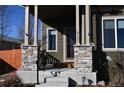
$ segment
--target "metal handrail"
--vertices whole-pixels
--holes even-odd
[[[43,70],[47,64],[53,64],[54,65],[56,63],[60,62],[60,61],[48,53],[44,50],[42,51],[40,51],[37,62],[38,66],[37,64],[39,70],[42,69],[42,65],[43,66]]]

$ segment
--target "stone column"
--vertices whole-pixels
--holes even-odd
[[[79,40],[80,40],[79,37],[79,5],[76,5],[76,45],[80,45]]]
[[[37,57],[37,44],[36,46],[37,42],[37,14],[38,9],[37,11],[37,7],[36,5],[34,10],[35,10],[34,16],[35,14],[34,27],[34,33],[36,36],[33,37],[35,38],[34,41],[35,41],[34,44],[35,45],[29,45],[28,42],[29,35],[28,37],[29,32],[28,34],[29,30],[29,22],[30,24],[29,19],[29,15],[30,17],[29,12],[29,7],[33,7],[31,6],[26,5],[25,8],[25,39],[24,44],[21,45],[22,55],[22,68],[21,66],[20,70],[17,71],[17,75],[20,77],[23,82],[23,83],[27,84],[25,83],[37,83],[37,70],[36,72],[37,68],[37,63],[36,65]]]
[[[72,79],[76,81],[77,83],[78,81],[80,85],[83,82],[80,82],[81,80],[85,78],[84,84],[86,84],[87,86],[89,78],[91,81],[92,79],[92,85],[96,85],[96,73],[94,72],[92,72],[92,49],[93,45],[90,45],[89,37],[90,27],[90,9],[89,5],[86,5],[85,12],[85,18],[83,14],[82,16],[82,45],[75,45],[74,48],[74,64],[75,72],[71,73]],[[85,27],[86,37],[86,44],[83,42],[85,42],[84,39],[84,29]],[[78,18],[76,16],[76,22],[79,22]],[[79,23],[76,23],[76,27],[78,27],[77,24]],[[78,30],[79,29],[76,29],[76,33]],[[84,22],[85,19],[85,24]],[[76,35],[77,37],[77,34]]]
[[[87,5],[85,7],[85,14],[86,18],[85,16],[86,20],[86,24],[85,22],[86,28],[86,45],[90,45],[89,39],[90,27],[90,20],[89,22],[90,18],[90,7],[91,6]]]
[[[23,60],[22,70],[30,71],[38,69],[37,68],[36,62],[37,60],[37,35],[38,37],[37,32],[37,28],[38,30],[37,25],[38,13],[37,15],[38,10],[38,6],[34,6],[34,13],[35,11],[34,16],[34,44],[33,45],[29,45],[28,43],[29,33],[29,15],[30,17],[29,12],[29,7],[27,4],[25,7],[25,39],[24,44],[21,45],[22,53],[22,62]]]
[[[36,4],[34,7],[34,41],[33,45],[36,45],[37,47],[38,39],[38,6]]]
[[[83,13],[82,16],[82,37],[81,35],[82,41],[82,45],[86,44],[85,43],[84,35],[85,33],[84,34],[85,28],[85,24],[84,26],[85,22],[83,21],[85,21],[84,17],[85,17]]]
[[[29,6],[27,4],[25,7],[25,34],[24,41],[24,45],[28,45],[28,39],[29,35],[28,37],[29,31]]]

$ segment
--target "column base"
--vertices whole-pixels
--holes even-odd
[[[37,71],[31,71],[27,70],[29,71],[19,70],[18,69],[17,74],[24,84],[29,84],[27,83],[36,84],[37,82]]]
[[[33,45],[23,45],[21,46],[22,54],[22,60],[23,62],[21,70],[31,70],[29,71],[33,70],[37,70],[37,65],[36,64],[37,58],[37,54],[38,50],[37,52],[37,46]]]
[[[71,81],[70,82],[74,81],[75,83],[76,81],[76,85],[80,86],[81,85],[96,85],[97,84],[96,79],[96,72],[87,73],[83,73],[78,71],[74,71],[69,73],[69,77],[68,77]]]
[[[91,85],[89,84],[94,85],[96,85],[96,72],[92,72],[92,49],[94,45],[74,45],[74,66],[75,70],[72,74],[71,72],[71,78],[75,81],[76,81],[78,85]]]

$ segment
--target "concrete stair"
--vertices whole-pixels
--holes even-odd
[[[22,78],[23,82],[28,83],[35,83],[36,85],[36,87],[65,87],[79,85],[83,84],[83,80],[82,80],[84,76],[86,78],[84,84],[88,84],[88,80],[92,81],[93,83],[91,84],[96,85],[96,73],[94,72],[88,73],[84,73],[74,69],[64,68],[66,69],[52,69],[43,71],[39,71],[39,83],[41,84],[36,84],[37,82],[37,71],[19,71],[17,72],[20,77]]]
[[[42,83],[38,85],[35,85],[35,87],[68,87],[67,82],[61,81],[50,81],[46,83]]]
[[[39,71],[39,77],[40,81],[39,79],[40,83],[39,85],[36,85],[36,87],[68,87],[68,78],[65,73],[67,70],[70,70],[68,69],[53,69],[53,70]],[[58,75],[56,77],[51,74],[51,72],[58,72],[56,71],[60,71],[61,72],[56,74]]]

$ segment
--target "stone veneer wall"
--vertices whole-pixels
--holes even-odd
[[[74,67],[79,70],[85,72],[92,72],[92,46],[75,46],[74,50],[74,54],[75,58],[74,56],[75,63],[74,61]]]
[[[90,83],[89,84],[90,80],[92,82],[91,85],[96,85],[96,72],[92,72],[92,50],[93,46],[91,45],[83,45],[85,46],[79,45],[80,46],[75,45],[74,48],[74,62],[75,60],[74,65],[75,71],[72,73],[71,78],[76,81],[78,85],[84,85],[82,84],[86,85],[89,85]]]
[[[21,45],[22,53],[22,60],[23,64],[22,67],[23,65],[22,69],[25,70],[36,70],[37,69],[36,65],[37,67],[36,63],[37,57],[37,46],[29,45],[27,46],[23,45],[22,47]]]

